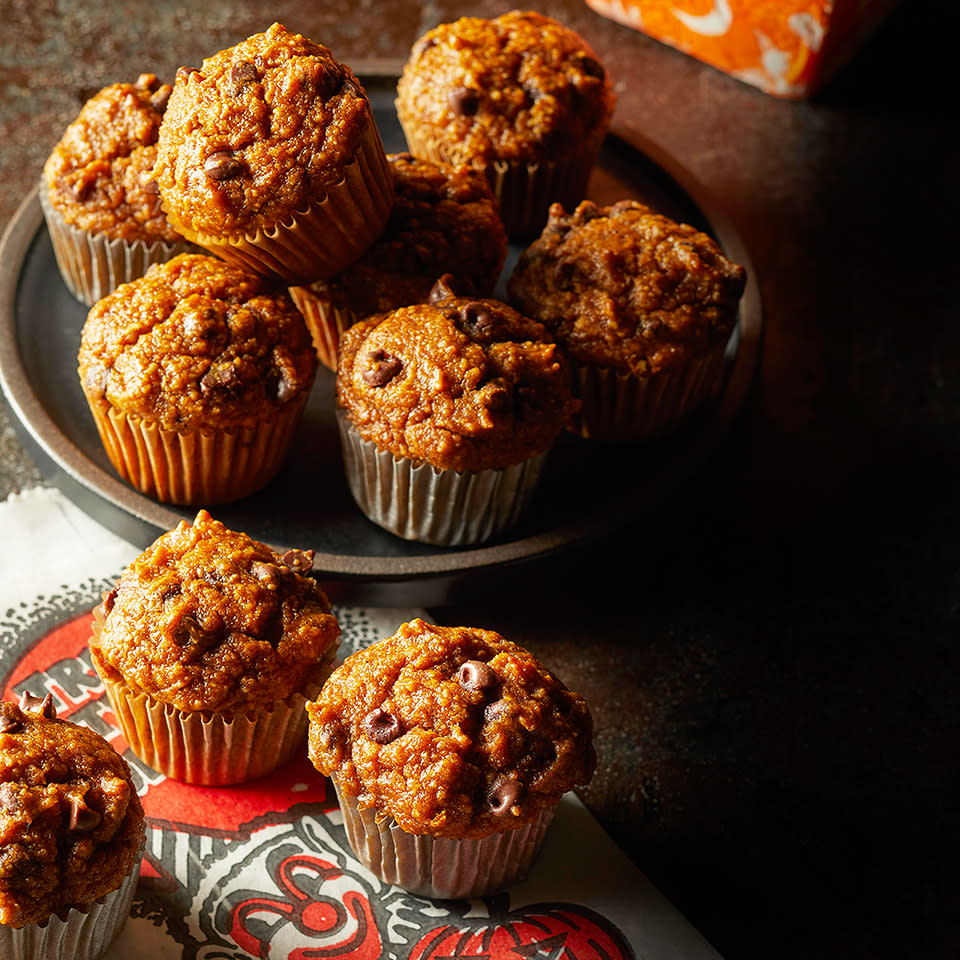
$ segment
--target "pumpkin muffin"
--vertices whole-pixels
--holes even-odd
[[[334,274],[367,248],[383,229],[392,203],[392,180],[369,101],[351,69],[335,60],[329,49],[274,23],[270,28],[204,60],[199,69],[180,68],[160,131],[156,174],[164,209],[172,224],[188,238],[219,256],[292,283],[310,282]]]
[[[306,734],[305,701],[316,696],[333,663],[341,632],[325,595],[307,575],[313,564],[313,551],[290,550],[282,555],[243,533],[232,531],[201,509],[192,524],[185,521],[156,540],[125,571],[97,609],[89,649],[129,745],[144,762],[175,779],[210,785],[235,783],[261,776],[290,759]]]
[[[550,203],[559,201],[571,208],[584,197],[588,180],[609,126],[615,101],[607,72],[589,46],[578,34],[551,18],[538,13],[513,10],[492,20],[467,16],[428,31],[415,43],[398,83],[397,110],[409,150],[415,155],[448,162],[470,164],[486,173],[497,196],[503,220],[511,238],[536,234],[543,226]]]
[[[484,896],[525,875],[563,793],[590,780],[596,763],[590,712],[583,698],[569,690],[527,651],[494,632],[477,628],[435,626],[418,619],[402,625],[394,635],[348,657],[329,679],[316,702],[309,704],[309,758],[320,772],[331,777],[340,800],[350,843],[361,861],[381,878],[421,895],[444,898]]]
[[[715,396],[723,381],[725,349],[737,320],[738,305],[747,279],[743,268],[728,259],[714,239],[688,225],[675,222],[636,201],[626,200],[601,208],[587,200],[568,215],[559,204],[553,206],[543,234],[522,253],[507,285],[512,304],[546,324],[569,354],[574,367],[574,386],[583,404],[578,426],[584,436],[610,440],[631,440],[654,437],[674,428]]]
[[[337,377],[338,416],[347,477],[354,499],[371,520],[400,537],[444,545],[479,543],[505,532],[516,523],[536,488],[546,454],[575,411],[566,360],[544,327],[497,300],[457,297],[447,275],[435,284],[428,302],[377,315],[352,326],[344,334]]]
[[[159,128],[172,87],[151,74],[142,74],[135,83],[115,83],[104,88],[86,102],[77,117],[69,126],[45,162],[39,196],[60,271],[69,290],[89,307],[124,282],[142,275],[151,263],[164,261],[193,247],[166,221],[153,172]]]
[[[204,505],[238,499],[264,486],[281,467],[316,374],[317,360],[305,323],[284,289],[271,286],[265,277],[205,255],[187,254],[150,268],[144,277],[124,285],[92,307],[83,327],[79,355],[79,378],[107,454],[120,475],[141,492],[163,502]]]
[[[144,832],[144,815],[126,763],[102,736],[87,728],[57,718],[51,694],[41,698],[24,693],[19,705],[5,701],[0,704],[0,955],[6,960],[27,960],[58,956],[89,960],[102,955],[126,919],[139,872]]]
[[[459,290],[479,297],[491,294],[505,261],[507,241],[493,196],[485,177],[473,169],[414,158],[410,153],[387,155],[394,178],[394,204],[384,232],[363,255],[335,276],[304,287],[291,287],[290,294],[308,322],[320,360],[334,371],[341,332],[359,319],[426,300],[436,279],[449,272]]]

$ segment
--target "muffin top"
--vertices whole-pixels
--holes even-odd
[[[76,119],[70,124],[46,161],[43,172],[44,183],[50,203],[69,225],[113,239],[173,242],[182,239],[163,214],[154,173],[159,129],[171,90],[170,85],[160,83],[154,74],[142,74],[135,84],[117,83],[106,87],[86,102]]]
[[[239,427],[270,414],[274,409],[302,398],[313,382],[318,362],[304,320],[286,293],[256,274],[205,255],[183,254],[165,263],[153,265],[143,277],[123,285],[93,306],[82,329],[78,371],[88,399],[175,429],[202,427]]]
[[[19,706],[11,702],[0,702],[0,923],[17,928],[92,902],[116,889],[136,864],[144,834],[144,815],[126,763],[102,736],[89,729],[57,718],[50,693],[41,699],[24,693]]]
[[[359,318],[426,300],[436,279],[449,272],[460,291],[482,296],[490,294],[506,258],[506,236],[491,189],[485,177],[474,170],[415,158],[407,152],[387,156],[394,180],[394,204],[384,232],[362,256],[330,280],[313,283],[308,289],[342,309],[350,310]]]
[[[586,200],[569,216],[558,203],[553,205],[542,235],[522,253],[507,285],[511,302],[546,324],[576,361],[623,369],[640,376],[681,368],[691,358],[726,343],[736,322],[738,304],[747,279],[743,268],[726,258],[714,239],[688,225],[678,223],[636,201],[626,200],[602,208]]]
[[[492,631],[466,627],[438,627],[418,619],[402,625],[394,635],[350,656],[329,678],[315,703],[308,703],[310,759],[322,774],[335,775],[344,794],[393,817],[407,833],[476,838],[529,823],[575,785],[588,783],[595,765],[591,715],[584,700],[568,689],[527,651]]]
[[[568,365],[544,326],[498,301],[456,297],[447,275],[435,284],[428,302],[373,316],[350,327],[341,339],[337,387],[338,403],[362,438],[399,456],[427,462],[440,469],[475,471],[512,465],[546,450],[568,423],[578,403],[572,398]]]
[[[298,690],[337,642],[341,631],[325,595],[307,574],[313,564],[313,551],[290,550],[282,555],[241,532],[232,531],[201,509],[192,524],[182,521],[175,529],[164,534],[131,563],[96,611],[102,622],[89,644],[98,673],[182,710],[227,712],[275,702]]]
[[[534,12],[513,11],[491,20],[469,16],[431,29],[415,43],[398,83],[397,110],[402,122],[429,133],[444,144],[445,160],[484,166],[496,160],[541,161],[606,131],[615,101],[606,71],[582,37],[553,19]]]
[[[224,238],[251,235],[285,221],[314,200],[322,200],[327,185],[339,182],[372,118],[365,93],[350,68],[336,61],[327,47],[292,32],[277,24],[203,61],[200,69],[179,69],[160,132],[156,176],[166,214],[183,232]]]

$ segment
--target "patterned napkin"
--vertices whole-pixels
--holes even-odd
[[[17,700],[23,691],[53,694],[60,716],[89,726],[104,735],[129,762],[147,815],[148,831],[141,877],[130,918],[104,960],[141,956],[159,960],[239,960],[253,957],[274,960],[351,960],[456,958],[574,960],[705,960],[719,956],[617,847],[572,793],[564,798],[530,878],[505,893],[475,901],[431,901],[382,883],[352,857],[332,787],[303,757],[260,780],[237,787],[207,788],[182,784],[159,775],[133,756],[115,725],[102,686],[91,665],[87,645],[92,607],[138,551],[80,512],[55,489],[34,488],[0,503],[0,677],[3,698]],[[341,657],[394,632],[398,625],[424,611],[335,607],[343,632]]]

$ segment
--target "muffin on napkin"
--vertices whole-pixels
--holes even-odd
[[[135,83],[114,83],[90,98],[64,133],[44,165],[39,197],[60,273],[71,292],[89,307],[119,285],[142,275],[150,265],[194,249],[168,222],[163,212],[153,170],[156,158],[159,129],[172,87],[151,74],[142,74]]]
[[[270,28],[204,60],[199,69],[180,68],[159,135],[156,177],[166,215],[182,234],[218,256],[292,283],[310,282],[336,273],[368,247],[384,227],[392,203],[392,179],[370,105],[358,78],[325,47],[274,23]]]
[[[263,775],[289,760],[304,738],[308,726],[303,704],[316,696],[333,663],[341,631],[326,596],[306,574],[312,568],[313,551],[292,550],[282,554],[242,533],[231,531],[201,509],[192,524],[182,521],[133,561],[95,611],[91,655],[124,734],[134,752],[149,765],[173,779],[208,785],[239,783]]]
[[[105,951],[127,918],[139,873],[144,835],[144,814],[126,763],[99,733],[58,718],[50,693],[41,698],[24,693],[19,705],[5,701],[0,704],[0,956],[5,960],[93,960]]]
[[[589,707],[528,652],[494,632],[477,628],[433,626],[419,619],[402,625],[394,635],[348,657],[329,679],[317,700],[309,705],[309,756],[317,770],[332,778],[343,811],[349,842],[360,860],[381,879],[421,895],[442,899],[488,895],[520,878],[528,871],[563,793],[589,781],[596,763]]]

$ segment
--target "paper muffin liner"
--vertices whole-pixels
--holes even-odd
[[[532,497],[540,479],[547,453],[537,454],[518,464],[474,472],[439,470],[428,463],[397,457],[363,438],[350,422],[345,412],[338,407],[337,413],[347,481],[354,500],[369,519],[390,532],[405,539],[445,546],[459,546],[485,542],[507,531],[516,524]]]
[[[630,441],[652,439],[664,435],[681,424],[719,392],[724,372],[724,350],[722,346],[706,356],[692,360],[682,371],[636,376],[621,370],[572,361],[574,391],[582,403],[581,410],[572,428],[586,438],[608,441]]]
[[[338,643],[333,643],[300,690],[271,704],[242,713],[189,712],[160,702],[146,693],[136,693],[123,681],[101,676],[111,705],[128,744],[137,756],[149,766],[168,777],[183,782],[208,786],[220,786],[241,783],[260,777],[289,761],[306,737],[309,718],[305,708],[307,701],[315,699],[333,668]],[[101,629],[95,614],[94,631]]]
[[[393,202],[393,178],[373,115],[369,113],[367,127],[353,156],[344,169],[343,180],[327,186],[325,198],[309,202],[304,209],[293,213],[289,220],[244,237],[224,238],[181,228],[183,233],[200,246],[224,259],[259,273],[277,277],[289,284],[304,284],[332,276],[357,258],[379,236],[386,224]]]
[[[339,344],[342,333],[359,319],[358,315],[351,309],[334,305],[330,300],[318,295],[306,286],[293,286],[288,289],[291,298],[303,316],[311,335],[318,358],[325,366],[335,372],[337,368]]]
[[[460,839],[411,834],[401,829],[393,818],[379,814],[374,807],[360,807],[356,799],[345,795],[335,775],[331,778],[336,791],[349,843],[359,860],[380,879],[417,895],[439,899],[463,899],[485,896],[523,879],[528,872],[541,846],[556,809],[555,805],[544,809],[536,819],[521,827],[492,834],[486,837]]]
[[[505,229],[511,239],[538,235],[546,222],[551,204],[558,201],[570,213],[585,197],[590,176],[600,151],[606,132],[605,127],[583,141],[548,161],[536,162],[498,160],[482,168],[494,193]],[[432,136],[401,114],[400,120],[409,151],[415,156],[439,162],[456,162],[456,156],[442,140]]]
[[[118,888],[90,904],[71,908],[63,918],[53,914],[43,923],[28,924],[19,929],[0,924],[0,956],[5,960],[57,960],[62,957],[71,960],[95,960],[107,950],[128,918],[140,871],[141,858],[137,858],[134,868],[126,875]]]
[[[89,307],[113,291],[120,285],[143,276],[152,264],[164,262],[181,253],[196,252],[197,248],[186,240],[168,242],[158,239],[151,242],[107,238],[101,234],[95,234],[68,224],[50,202],[45,184],[41,183],[38,191],[40,202],[60,273],[66,285],[72,294]]]
[[[173,430],[88,400],[99,435],[109,459],[119,474],[140,492],[161,502],[182,505],[212,505],[230,502],[252,494],[267,484],[282,466],[307,399],[308,390],[304,390],[264,420],[236,429],[217,429]]]

